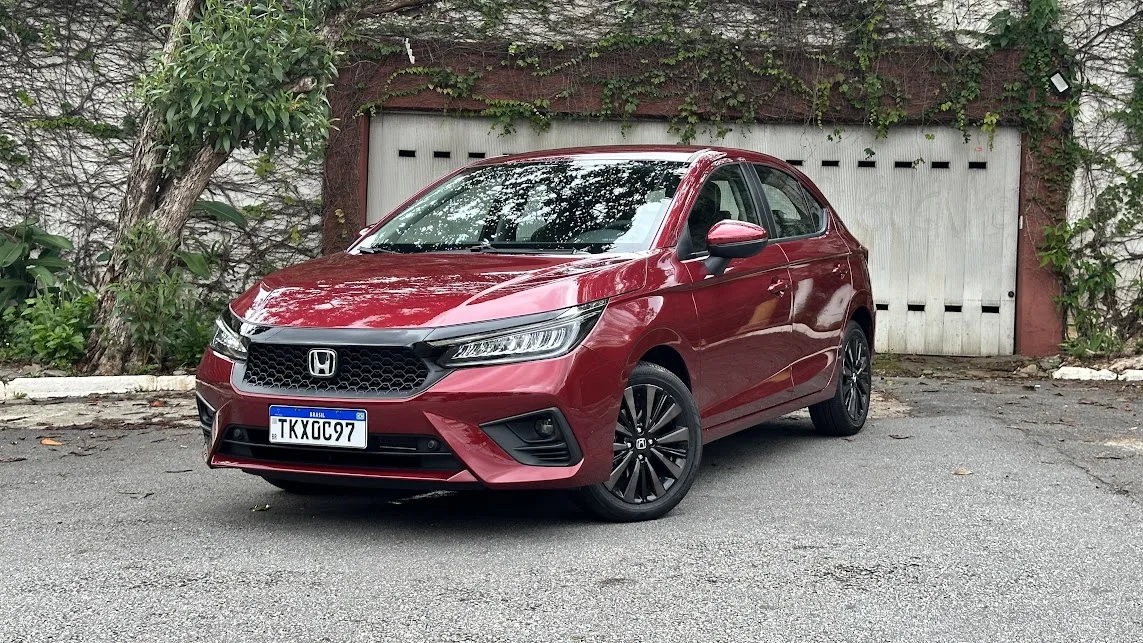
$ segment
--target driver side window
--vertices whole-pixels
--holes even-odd
[[[761,219],[751,197],[742,167],[738,165],[729,165],[717,169],[705,182],[695,200],[687,221],[692,255],[707,252],[707,232],[720,220],[737,220],[761,225]]]

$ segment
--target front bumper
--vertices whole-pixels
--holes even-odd
[[[209,466],[236,468],[263,476],[369,486],[411,486],[437,488],[480,486],[491,488],[569,488],[603,482],[610,473],[613,428],[623,387],[622,369],[584,345],[564,357],[514,364],[452,370],[425,390],[404,398],[323,397],[243,392],[232,386],[233,363],[208,350],[198,369],[196,389],[201,402],[214,412],[205,441],[204,458]],[[267,456],[268,449],[235,447],[233,428],[248,430],[236,435],[253,443],[258,430],[268,428],[270,404],[367,410],[371,449],[377,444],[378,458],[342,457],[348,450],[325,448],[305,449],[318,456],[292,461]],[[506,450],[503,432],[490,424],[539,412],[551,412],[568,435],[571,451],[567,467],[527,464]],[[442,441],[441,457],[412,458],[385,458],[383,450],[397,443],[423,445],[430,439]]]

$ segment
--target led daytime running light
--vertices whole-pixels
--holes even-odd
[[[247,357],[246,342],[240,333],[241,321],[227,309],[215,320],[215,332],[209,347],[220,355],[236,361],[244,361]]]
[[[570,308],[554,319],[541,324],[505,329],[496,333],[457,339],[436,345],[446,349],[439,362],[444,366],[452,367],[516,362],[557,357],[568,353],[582,341],[594,326],[606,304],[605,300]]]
[[[535,331],[527,333],[489,339],[462,345],[451,358],[455,360],[482,359],[495,356],[507,355],[541,353],[556,349],[564,342],[568,334],[568,325],[555,328]]]

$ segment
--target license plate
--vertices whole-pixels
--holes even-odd
[[[269,416],[270,420],[269,442],[279,444],[288,444],[314,446],[326,446],[363,449],[367,447],[367,411],[356,409],[342,409],[284,406],[270,406]]]

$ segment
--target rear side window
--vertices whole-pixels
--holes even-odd
[[[761,182],[764,195],[771,209],[776,225],[775,238],[785,238],[816,234],[823,230],[823,214],[821,206],[795,178],[778,169],[763,165],[754,165],[755,169]]]

